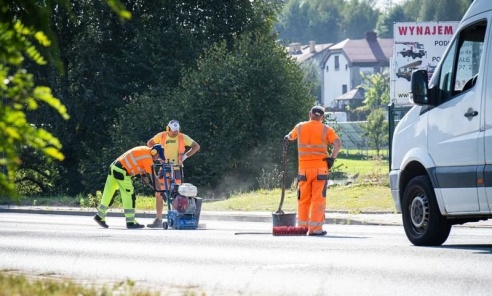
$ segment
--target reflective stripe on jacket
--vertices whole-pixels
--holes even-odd
[[[314,160],[322,160],[328,156],[327,137],[328,127],[322,123],[316,124],[316,121],[310,121],[308,122],[304,122],[298,125],[297,129],[298,139],[298,153],[299,161]]]
[[[125,168],[129,175],[134,176],[138,174],[145,173],[152,174],[151,167],[154,162],[150,152],[151,148],[144,146],[138,146],[129,150],[122,155],[117,159]]]

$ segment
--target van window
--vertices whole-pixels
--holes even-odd
[[[456,95],[473,87],[476,80],[482,56],[486,27],[486,21],[476,23],[461,31],[450,46],[450,48],[442,63],[439,82],[440,103],[447,101]]]

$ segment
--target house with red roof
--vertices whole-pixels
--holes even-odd
[[[322,105],[334,111],[344,111],[343,106],[347,104],[347,96],[342,96],[353,89],[358,89],[363,82],[361,73],[367,75],[389,71],[390,63],[390,59],[393,55],[393,39],[384,39],[378,38],[376,32],[368,32],[364,39],[358,39],[354,40],[348,39],[342,41],[330,47],[327,52],[321,63],[321,79]],[[353,91],[354,94],[360,94],[360,91]],[[361,99],[360,96],[356,99]]]

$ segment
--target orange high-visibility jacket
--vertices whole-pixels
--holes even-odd
[[[334,142],[338,137],[334,130],[330,127],[316,120],[311,120],[306,122],[302,122],[296,125],[293,130],[289,134],[291,139],[297,139],[298,147],[299,168],[314,167],[321,167],[326,166],[326,162],[324,159],[328,157],[328,145]]]
[[[151,174],[152,172],[151,167],[154,162],[151,153],[151,148],[144,146],[138,146],[129,150],[116,159],[121,163],[128,173],[129,175],[134,176],[138,174],[146,173]]]
[[[180,164],[181,165],[183,163],[182,159],[185,152],[185,144],[184,137],[182,133],[178,133],[178,164]],[[168,134],[167,132],[162,132],[161,139],[161,145],[165,145]]]

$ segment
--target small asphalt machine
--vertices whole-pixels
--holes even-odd
[[[202,202],[202,198],[196,196],[197,194],[197,187],[189,183],[183,183],[180,185],[176,183],[175,174],[176,170],[179,170],[181,174],[181,180],[183,180],[183,172],[182,165],[177,165],[170,161],[166,161],[160,164],[153,164],[152,167],[154,172],[158,172],[157,174],[158,180],[155,179],[156,175],[152,173],[153,189],[161,194],[165,199],[168,208],[167,221],[163,221],[163,229],[196,229],[198,226]],[[158,185],[160,179],[164,179],[161,183],[161,188],[158,188],[157,183]]]

